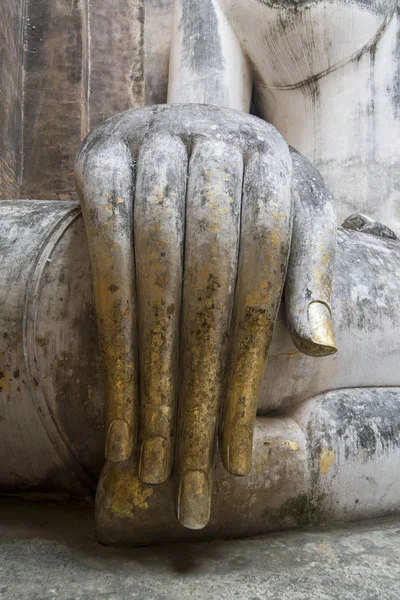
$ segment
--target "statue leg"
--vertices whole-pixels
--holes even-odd
[[[130,482],[133,493],[134,504],[127,502],[116,505],[100,503],[101,511],[96,517],[102,521],[97,533],[101,542],[119,545],[140,545],[163,542],[214,539],[266,533],[287,528],[371,518],[392,514],[400,510],[400,481],[397,475],[400,462],[400,388],[361,388],[331,391],[306,401],[283,417],[257,417],[254,435],[252,470],[248,477],[236,477],[227,472],[218,460],[216,467],[210,523],[201,531],[190,531],[177,523],[172,506],[173,489],[166,486],[146,486],[139,488],[133,477]],[[100,481],[97,497],[101,500],[104,494],[103,485]]]

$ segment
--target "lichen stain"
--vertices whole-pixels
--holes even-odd
[[[322,448],[320,456],[320,472],[322,475],[326,475],[329,473],[330,469],[335,457],[335,452],[332,450],[327,449],[329,448]]]

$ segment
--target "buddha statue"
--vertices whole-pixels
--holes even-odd
[[[180,523],[190,529],[203,529],[210,519],[213,468],[220,429],[219,450],[225,469],[239,478],[248,475],[252,467],[253,429],[270,345],[284,286],[287,321],[294,345],[301,352],[317,359],[336,353],[331,301],[336,242],[336,217],[333,199],[318,170],[298,150],[309,156],[327,177],[334,194],[351,156],[353,181],[337,198],[339,215],[343,216],[350,207],[377,217],[390,214],[360,182],[364,147],[352,148],[352,127],[362,126],[349,120],[354,107],[349,96],[377,84],[378,71],[367,70],[359,63],[389,32],[396,5],[389,1],[383,4],[217,0],[180,0],[176,1],[170,63],[168,104],[124,113],[106,121],[88,136],[78,154],[76,173],[92,261],[101,350],[106,377],[106,462],[101,479],[107,481],[100,505],[104,505],[128,462],[142,483],[155,486],[165,483],[174,472],[176,512]],[[374,154],[384,153],[387,137],[372,141]],[[337,372],[334,386],[341,388],[341,372]],[[250,115],[252,95],[258,116]],[[370,232],[384,230],[376,223]]]
[[[92,370],[86,374],[92,395],[83,403],[71,399],[71,407],[89,424],[101,402],[105,402],[105,458],[96,493],[96,528],[99,541],[114,545],[252,534],[311,523],[376,516],[400,510],[400,484],[396,484],[400,453],[400,284],[397,275],[400,253],[396,232],[400,230],[399,176],[400,130],[397,72],[399,29],[397,4],[391,1],[175,0],[167,103],[124,112],[104,121],[86,137],[78,153],[75,172],[91,266],[69,271],[68,290],[93,284],[101,364],[102,384]],[[92,465],[84,450],[83,434],[76,430],[67,441],[79,463]],[[73,365],[98,348],[80,327],[79,354],[70,352]],[[78,246],[64,243],[70,264],[78,266]],[[73,301],[67,327],[73,331],[79,310]],[[92,452],[103,463],[97,437]],[[49,268],[68,262],[61,255]],[[44,344],[35,353],[35,364],[39,363]],[[93,399],[93,388],[99,391],[99,401]]]

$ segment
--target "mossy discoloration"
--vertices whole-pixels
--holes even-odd
[[[372,458],[376,453],[387,452],[391,447],[400,445],[400,423],[396,406],[398,394],[397,390],[388,388],[370,388],[363,390],[341,390],[340,394],[333,392],[324,395],[321,405],[322,409],[326,406],[332,416],[330,427],[325,426],[321,437],[326,445],[337,444],[340,439],[344,445],[345,459],[349,458],[351,454],[355,454],[364,449],[366,458]],[[309,428],[310,434],[316,423],[310,421]]]
[[[289,521],[289,522],[295,524],[296,527],[306,527],[318,524],[322,524],[329,521],[329,515],[324,506],[325,495],[323,494],[303,493],[295,498],[287,500],[280,508],[278,514],[283,523]]]

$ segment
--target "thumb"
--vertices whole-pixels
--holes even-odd
[[[291,336],[296,347],[305,354],[312,356],[326,356],[337,352],[333,329],[331,306],[332,284],[336,245],[336,217],[333,199],[320,174],[310,162],[296,151],[291,149],[293,168],[292,193],[293,211],[294,215],[292,243],[285,290],[286,315]]]

